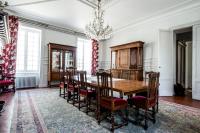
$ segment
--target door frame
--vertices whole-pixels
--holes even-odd
[[[194,24],[189,24],[181,26],[171,28],[170,31],[174,32],[173,33],[173,71],[174,75],[173,73],[174,84],[176,84],[177,76],[176,78],[177,74],[176,75],[177,68],[177,63],[176,59],[177,53],[176,49],[177,47],[177,40],[176,35],[178,34],[174,31],[178,30],[183,29],[190,27],[192,27],[192,35],[193,33],[193,27],[196,23]],[[193,54],[192,55],[192,89],[193,87],[193,83],[194,77],[193,79],[194,71],[194,66],[193,61],[194,63],[194,58],[195,58]],[[194,37],[193,39],[192,37],[192,54],[193,52],[193,48],[195,44],[193,42]],[[193,92],[192,94],[192,100],[193,98]],[[194,36],[193,34],[192,36]]]

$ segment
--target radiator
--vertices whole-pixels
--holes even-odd
[[[32,88],[37,87],[36,82],[36,77],[35,76],[31,76],[29,77],[16,77],[15,84],[16,88]]]

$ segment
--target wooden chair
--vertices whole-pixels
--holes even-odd
[[[3,92],[10,91],[10,90],[14,92],[15,92],[15,77],[12,75],[4,74],[2,66],[0,66],[0,90],[1,88]],[[13,88],[9,89],[10,85],[12,87]]]
[[[89,111],[94,111],[91,108],[91,101],[93,97],[95,100],[96,91],[91,89],[88,89],[87,82],[87,75],[86,71],[79,71],[77,72],[78,80],[78,94],[79,92],[78,101],[79,105],[78,107],[80,111],[80,108],[85,107],[86,107],[86,113],[87,115]],[[84,97],[84,101],[81,101],[81,97]],[[82,103],[85,102],[85,105],[81,105],[81,103]]]
[[[5,101],[0,101],[0,117],[1,115],[1,114],[4,110]]]
[[[62,95],[64,99],[67,95],[67,90],[66,92],[67,86],[66,76],[64,75],[68,74],[68,71],[64,71],[66,72],[60,74],[60,79],[59,90],[59,94],[61,97]]]
[[[130,99],[129,99],[132,104],[135,105],[136,111],[136,121],[138,121],[139,110],[140,108],[144,110],[145,114],[144,112],[145,122],[144,129],[146,130],[148,127],[148,119],[152,119],[154,124],[156,120],[155,118],[156,110],[155,108],[157,103],[157,102],[159,83],[159,77],[160,75],[158,71],[158,73],[156,72],[152,72],[154,73],[149,73],[148,87],[147,92],[147,96],[135,96]],[[151,118],[148,117],[148,115],[150,112]],[[149,109],[152,108],[152,111]]]
[[[71,75],[76,75],[77,73],[77,68],[75,67],[66,67],[66,70],[64,71],[69,71],[73,74]]]
[[[111,131],[113,132],[115,128],[119,128],[120,127],[128,124],[128,118],[127,105],[128,105],[126,100],[119,98],[113,97],[112,77],[112,75],[113,74],[104,72],[102,73],[97,73],[98,91],[97,89],[98,99],[98,107],[97,116],[98,122],[100,125],[101,117],[100,119],[102,111],[100,110],[104,109],[108,110],[110,112],[109,114],[111,117],[111,121],[110,121],[112,126],[111,127]],[[117,124],[117,126],[114,120],[114,113],[117,111],[122,111],[120,110],[124,110],[126,111],[125,118],[123,116],[124,122],[125,123]]]
[[[147,84],[149,78],[149,74],[154,73],[153,71],[146,71],[145,74],[145,83]],[[159,104],[159,89],[156,91],[158,91],[157,94],[157,99],[156,112],[158,112]],[[146,97],[147,96],[147,92],[140,92],[135,94],[137,95],[135,96],[145,96]],[[158,82],[159,82],[159,81],[158,80]]]
[[[74,73],[71,71],[66,71],[65,75],[65,79],[66,89],[67,93],[64,94],[67,94],[67,98],[67,102],[72,101],[72,103],[74,106],[76,102],[77,104],[78,100],[78,87],[76,82],[74,81],[72,76],[74,76]],[[65,98],[66,96],[66,95],[64,96]]]

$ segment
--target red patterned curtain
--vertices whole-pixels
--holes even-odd
[[[92,39],[92,63],[91,74],[94,75],[96,74],[98,65],[98,53],[99,45],[97,40]]]
[[[8,25],[9,39],[9,43],[5,44],[3,50],[3,58],[4,70],[4,74],[7,75],[15,75],[16,69],[16,62],[17,46],[18,29],[19,21],[18,23],[18,18],[15,16],[8,16]]]

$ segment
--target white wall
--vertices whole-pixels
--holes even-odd
[[[160,58],[159,53],[159,30],[170,30],[191,26],[194,24],[199,23],[200,19],[200,5],[192,5],[194,6],[185,7],[182,9],[178,9],[177,11],[169,12],[160,16],[155,17],[144,21],[140,23],[130,25],[125,28],[121,29],[114,33],[113,37],[109,40],[105,42],[103,42],[102,47],[101,58],[100,57],[102,63],[107,62],[107,65],[104,65],[105,69],[110,67],[110,48],[108,47],[112,46],[130,42],[140,40],[145,42],[144,49],[144,69],[147,70],[159,70],[159,62]],[[174,66],[176,65],[172,65],[170,69],[175,69]],[[172,50],[169,54],[169,55],[173,55],[173,51]],[[168,44],[172,45],[173,48],[173,44]],[[171,94],[173,93],[169,93],[167,94]],[[173,60],[173,58],[170,59]]]

